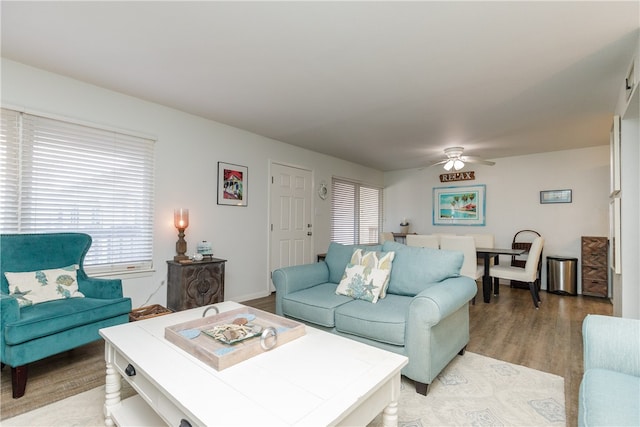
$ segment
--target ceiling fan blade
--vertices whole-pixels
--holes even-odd
[[[448,162],[450,160],[448,159],[444,159],[446,160],[439,161],[439,162],[428,165],[428,167],[430,167],[444,164]]]
[[[461,160],[466,163],[480,164],[492,166],[495,165],[495,162],[476,157],[468,156],[463,156],[462,155]]]

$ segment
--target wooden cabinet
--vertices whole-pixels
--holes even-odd
[[[225,260],[214,258],[207,260],[190,262],[185,264],[173,261],[167,261],[168,267],[167,304],[168,308],[174,311],[178,311],[212,304],[224,301],[224,294]]]
[[[607,237],[582,236],[581,240],[582,264],[582,294],[590,296],[608,297],[608,241]]]

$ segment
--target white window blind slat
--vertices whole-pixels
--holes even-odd
[[[335,178],[332,181],[332,200],[331,213],[332,217],[331,232],[331,241],[346,244],[360,244],[377,243],[379,239],[379,233],[381,229],[382,213],[382,190],[378,188]]]
[[[152,267],[154,184],[154,140],[40,116],[2,109],[0,160],[0,174],[3,184],[0,194],[0,230],[5,233],[72,231],[84,232],[92,236],[93,243],[85,259],[85,265],[101,271],[126,270]],[[4,182],[17,184],[4,186]]]

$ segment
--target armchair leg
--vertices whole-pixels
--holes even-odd
[[[12,384],[12,395],[13,399],[22,397],[25,393],[27,378],[27,365],[20,366],[11,368]]]
[[[532,297],[535,308],[538,309],[539,307],[539,296],[537,295],[537,291],[535,282],[530,282],[529,285],[530,292]]]
[[[463,356],[464,355],[466,350],[466,346],[465,346],[457,353],[461,356]]]
[[[427,394],[429,384],[417,382],[416,380],[415,384],[416,392],[419,394],[426,396]]]

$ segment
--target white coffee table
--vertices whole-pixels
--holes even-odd
[[[192,426],[285,426],[366,425],[382,412],[384,425],[397,426],[397,404],[400,394],[400,370],[408,362],[406,357],[379,349],[306,326],[306,334],[290,342],[223,370],[217,371],[163,338],[165,327],[202,317],[203,307],[103,329],[99,332],[105,340],[106,379],[105,424],[125,426],[160,425],[180,426],[182,419]],[[139,395],[120,401],[121,378],[126,378]],[[243,307],[233,301],[216,304],[221,312]],[[129,364],[135,368],[135,376],[129,376],[124,372]]]

